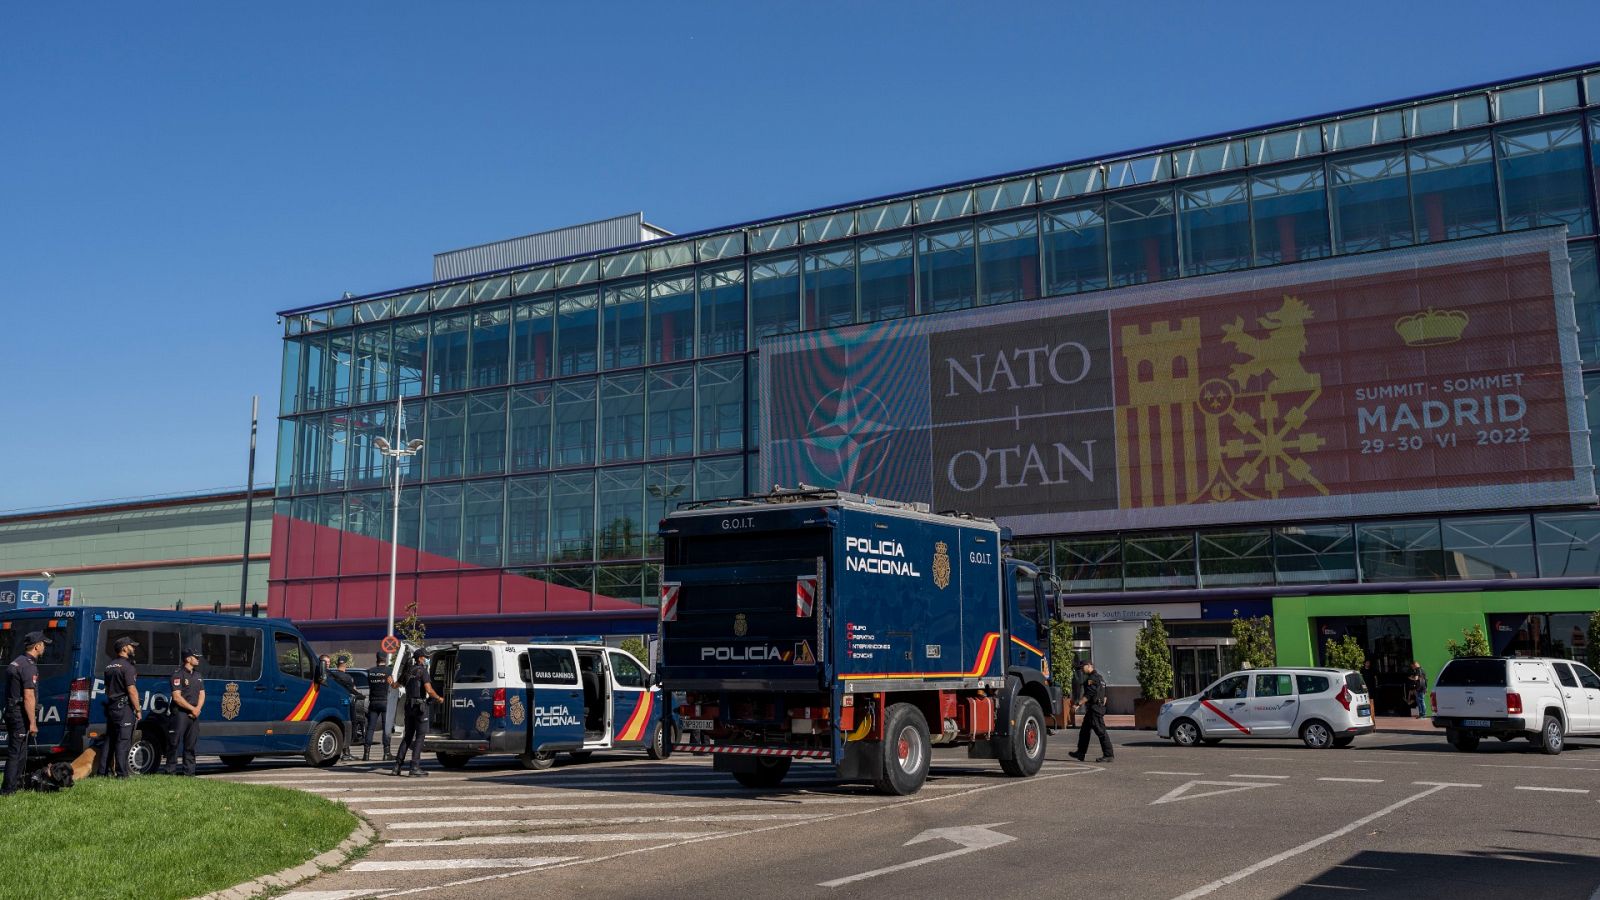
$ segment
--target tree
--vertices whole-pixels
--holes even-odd
[[[1156,613],[1138,633],[1135,648],[1136,675],[1143,697],[1150,700],[1164,700],[1170,698],[1173,690],[1173,669],[1167,632],[1160,617]]]
[[[620,649],[631,654],[638,659],[648,664],[647,646],[643,640],[636,636],[626,638],[621,642]]]
[[[1325,662],[1329,667],[1359,671],[1363,670],[1366,660],[1365,652],[1359,641],[1352,635],[1347,635],[1337,642],[1330,638],[1325,643]]]
[[[1452,658],[1473,657],[1485,657],[1491,655],[1491,650],[1482,626],[1476,624],[1468,628],[1463,628],[1463,641],[1447,640],[1446,648]]]
[[[1235,641],[1234,653],[1238,664],[1244,668],[1261,668],[1275,666],[1276,658],[1271,615],[1241,619],[1236,613],[1231,624],[1232,636]]]
[[[1600,670],[1600,611],[1591,613],[1587,629],[1586,652],[1586,662],[1591,669]]]
[[[419,614],[417,601],[413,599],[406,607],[406,617],[396,623],[396,634],[403,641],[415,647],[421,647],[425,640],[426,627]]]

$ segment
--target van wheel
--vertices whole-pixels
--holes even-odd
[[[1011,736],[1013,759],[1000,759],[1002,770],[1011,777],[1030,777],[1039,771],[1044,761],[1047,737],[1042,710],[1037,701],[1031,697],[1017,696],[1016,726]],[[895,730],[886,730],[886,734],[899,732]],[[915,712],[920,722],[921,712]]]
[[[916,707],[906,703],[896,703],[887,709],[879,775],[875,780],[875,788],[880,794],[903,796],[917,792],[925,781],[931,759],[931,744],[925,719]],[[1042,736],[1036,736],[1035,742],[1042,741]]]
[[[158,752],[154,741],[166,737],[163,733],[158,732],[148,736],[142,731],[136,731],[128,751],[128,770],[131,774],[146,775],[153,774],[157,769]]]
[[[1172,739],[1176,745],[1183,747],[1192,747],[1198,745],[1203,739],[1199,727],[1190,719],[1180,719],[1173,723],[1171,734]]]
[[[442,767],[448,769],[459,769],[463,768],[467,765],[471,758],[471,754],[437,752],[436,757]]]
[[[1477,750],[1481,739],[1478,735],[1455,732],[1446,735],[1449,741],[1459,752],[1473,752]]]
[[[671,753],[670,742],[665,729],[658,723],[654,728],[647,749],[647,756],[653,760],[662,760],[667,758]]]
[[[550,768],[554,764],[555,755],[554,751],[539,751],[520,754],[517,759],[521,768],[529,770],[541,770]]]
[[[743,787],[755,789],[768,789],[778,787],[788,774],[792,763],[792,759],[785,757],[777,758],[757,758],[755,770],[733,772],[736,781]]]
[[[337,763],[342,749],[343,739],[343,729],[335,722],[325,722],[320,724],[313,730],[304,755],[307,762],[314,766],[323,767],[331,767]]]
[[[1558,755],[1564,748],[1564,728],[1560,720],[1552,716],[1546,716],[1539,740],[1539,747],[1546,755]]]
[[[219,758],[222,764],[227,771],[240,771],[247,767],[254,759],[254,755],[224,755]]]
[[[1333,736],[1331,729],[1323,722],[1316,720],[1311,720],[1301,730],[1301,738],[1307,747],[1313,749],[1325,749],[1332,746]]]

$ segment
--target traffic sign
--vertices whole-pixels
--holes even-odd
[[[380,646],[383,651],[387,654],[393,654],[399,651],[401,645],[399,640],[395,635],[391,634],[382,639]]]

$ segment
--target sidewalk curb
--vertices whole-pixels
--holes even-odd
[[[296,866],[202,896],[199,900],[249,900],[270,890],[287,888],[323,873],[325,869],[337,867],[358,851],[374,842],[377,834],[370,824],[359,817],[357,826],[347,838],[334,848]]]

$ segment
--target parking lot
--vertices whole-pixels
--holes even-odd
[[[415,895],[476,898],[540,893],[586,897],[679,896],[743,898],[757,887],[809,895],[1035,895],[1041,890],[1104,897],[1305,897],[1354,892],[1445,898],[1489,889],[1545,897],[1591,898],[1600,884],[1600,745],[1575,745],[1559,758],[1535,754],[1522,742],[1486,745],[1478,754],[1457,753],[1432,734],[1379,734],[1347,750],[1309,750],[1289,741],[1180,749],[1145,732],[1118,731],[1116,763],[1099,767],[1067,760],[1067,734],[1057,734],[1044,772],[1030,780],[1005,779],[993,763],[967,760],[960,751],[940,751],[927,788],[911,798],[878,797],[863,786],[838,784],[800,767],[782,790],[753,794],[694,757],[652,764],[636,754],[613,754],[530,773],[487,759],[453,773],[433,767],[429,779],[396,779],[361,763],[325,770],[286,764],[217,777],[309,790],[345,803],[375,825],[380,839],[368,854],[287,894],[297,900]]]

